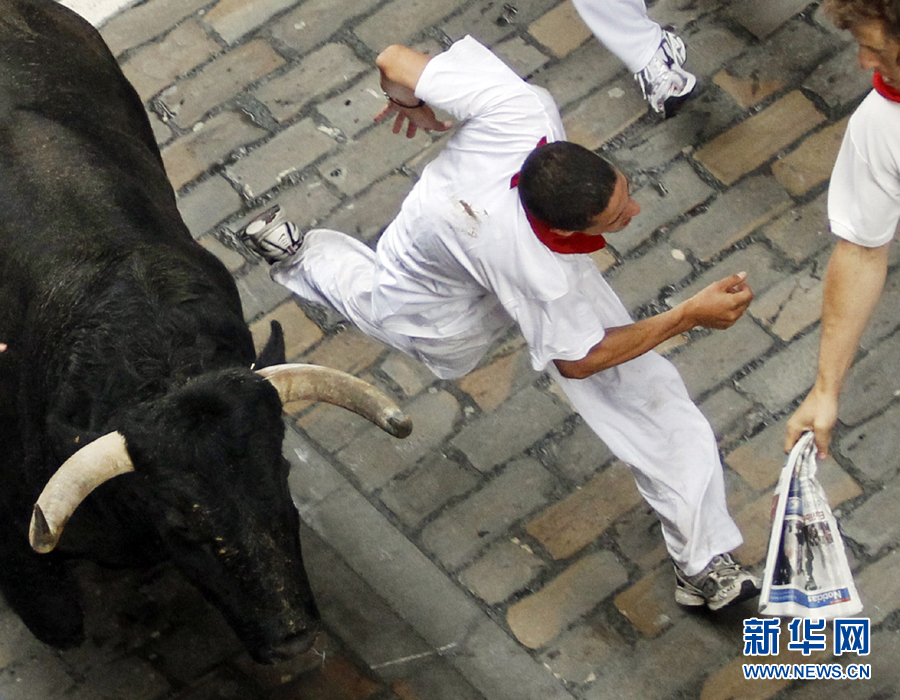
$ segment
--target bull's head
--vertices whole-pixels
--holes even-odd
[[[365,382],[335,370],[309,365],[281,365],[254,372],[231,370],[205,375],[126,416],[121,431],[110,433],[81,448],[61,466],[47,484],[34,507],[30,533],[32,548],[45,553],[55,548],[65,525],[83,499],[101,484],[118,475],[135,472],[128,493],[183,573],[221,610],[254,658],[261,661],[293,654],[312,645],[319,617],[301,560],[298,517],[286,485],[289,466],[280,453],[284,429],[280,416],[282,404],[303,399],[330,401],[361,414],[395,436],[406,437],[412,425],[393,402]]]

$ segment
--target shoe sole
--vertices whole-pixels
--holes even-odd
[[[701,596],[680,588],[676,588],[675,597],[676,603],[688,607],[697,607],[706,606],[712,611],[717,611],[743,602],[759,595],[760,591],[752,581],[746,580],[742,582],[740,591],[732,598],[725,600],[711,603]]]

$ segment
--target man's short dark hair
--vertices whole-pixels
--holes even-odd
[[[579,231],[589,227],[593,219],[607,207],[615,189],[618,173],[609,162],[585,148],[571,142],[559,141],[540,146],[529,155],[522,168],[519,181],[519,194],[523,205],[530,214],[549,226],[565,231]]]
[[[826,14],[839,29],[849,29],[853,26],[862,22],[873,21],[881,22],[885,32],[888,37],[900,42],[900,0],[826,0],[823,6]]]

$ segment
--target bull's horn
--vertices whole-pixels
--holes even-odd
[[[46,484],[34,507],[29,536],[32,549],[40,553],[47,553],[55,547],[65,525],[77,507],[93,490],[106,481],[120,474],[134,471],[134,467],[128,454],[124,438],[120,432],[113,432],[96,439],[73,454],[56,472]]]
[[[412,422],[391,399],[367,382],[341,371],[322,366],[307,364],[281,364],[260,369],[256,371],[276,387],[283,403],[300,400],[315,400],[328,402],[348,409],[368,419],[393,436],[400,438],[408,437],[412,430]]]

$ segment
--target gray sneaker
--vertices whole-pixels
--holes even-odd
[[[303,236],[294,223],[285,219],[279,205],[274,205],[248,223],[238,234],[239,240],[250,250],[264,259],[270,264],[286,259],[296,253],[302,244]]]
[[[663,29],[661,45],[647,66],[635,75],[645,98],[654,112],[670,116],[678,105],[686,98],[696,85],[696,76],[683,69],[686,53],[684,42],[670,31]]]
[[[692,576],[685,575],[679,567],[675,565],[676,584],[675,597],[676,602],[685,606],[705,606],[714,611],[739,603],[759,595],[761,584],[760,579],[751,574],[735,561],[729,553],[716,555],[701,572]]]

